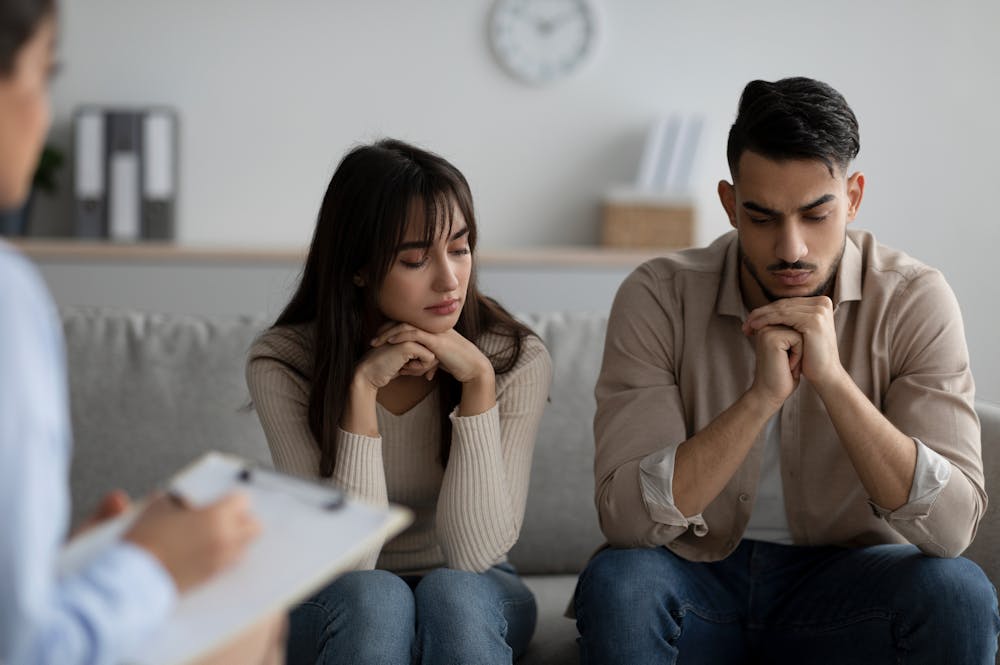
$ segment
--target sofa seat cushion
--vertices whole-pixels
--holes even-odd
[[[579,661],[578,646],[576,640],[578,634],[575,621],[564,616],[566,610],[574,591],[577,579],[577,575],[527,575],[522,578],[535,595],[538,608],[538,619],[535,633],[525,655],[517,661],[517,665],[576,665]]]

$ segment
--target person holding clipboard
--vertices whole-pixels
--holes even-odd
[[[459,170],[440,156],[393,139],[351,149],[336,169],[322,203],[300,285],[275,324],[251,347],[246,378],[277,468],[308,478],[330,479],[353,496],[381,506],[390,501],[410,507],[415,514],[414,525],[292,612],[288,647],[289,663],[509,664],[524,651],[535,628],[535,599],[505,557],[518,538],[524,512],[534,442],[551,381],[551,359],[538,337],[475,287],[476,226],[469,184]]]
[[[110,547],[78,573],[58,578],[57,563],[68,522],[69,492],[67,484],[71,443],[63,342],[57,313],[43,283],[28,261],[0,242],[0,507],[0,663],[7,665],[111,665],[136,648],[169,617],[179,594],[204,582],[237,560],[259,530],[245,497],[235,493],[201,509],[181,506],[165,495],[152,497],[119,543]],[[54,68],[56,9],[55,0],[0,0],[0,208],[14,208],[25,199],[50,120],[47,85]],[[284,618],[271,617],[203,660],[199,665],[274,664],[284,662]],[[95,517],[95,522],[116,515],[129,506],[121,493],[109,495]]]

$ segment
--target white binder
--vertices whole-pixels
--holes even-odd
[[[178,115],[174,109],[162,106],[123,108],[85,105],[74,113],[74,187],[76,236],[88,238],[108,238],[132,243],[141,239],[172,240],[175,235],[175,219],[178,188]]]
[[[177,185],[177,116],[171,109],[154,108],[146,111],[142,119],[142,202],[142,237],[146,239],[167,240],[174,238],[174,220]]]
[[[101,238],[107,235],[105,215],[106,197],[105,168],[105,152],[106,148],[105,121],[103,110],[95,108],[82,108],[74,115],[74,167],[75,231],[77,236],[87,238]]]
[[[141,116],[139,112],[121,110],[107,113],[108,149],[108,227],[109,237],[113,240],[132,242],[137,241],[141,236],[141,202],[140,175],[142,152],[140,126]]]

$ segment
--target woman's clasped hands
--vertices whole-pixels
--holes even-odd
[[[450,374],[461,383],[468,383],[494,371],[487,358],[475,345],[452,328],[440,333],[433,333],[418,328],[410,324],[391,321],[383,325],[370,343],[371,347],[359,363],[358,370],[374,387],[381,388],[398,376],[423,376],[429,380],[433,379],[439,367]]]

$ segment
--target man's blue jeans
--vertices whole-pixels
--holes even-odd
[[[509,564],[500,564],[483,573],[477,573],[441,568],[422,576],[399,576],[383,570],[358,571],[344,574],[291,613],[287,655],[287,665],[341,664],[404,665],[419,663],[438,665],[461,664],[509,664],[524,651],[534,631],[537,611],[534,597]]]
[[[612,664],[792,664],[871,665],[875,664],[994,665],[999,625],[996,591],[980,568],[970,560],[933,558],[908,545],[884,545],[858,549],[789,546],[746,540],[723,562],[691,563],[664,549],[606,549],[593,558],[578,581],[575,603],[582,665]]]

